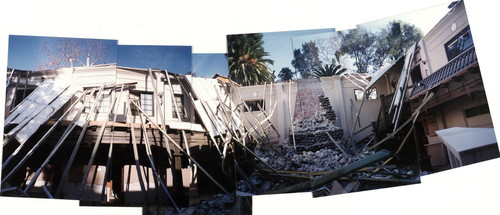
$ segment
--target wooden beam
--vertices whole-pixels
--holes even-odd
[[[140,183],[141,190],[144,196],[144,199],[146,203],[146,207],[148,207],[149,203],[149,200],[142,177],[138,152],[135,134],[134,129],[135,128],[131,127],[131,136],[133,149],[135,164],[138,177],[138,179]],[[132,116],[130,103],[131,103],[130,99],[128,96],[127,101],[128,116]]]
[[[80,145],[85,135],[85,133],[89,124],[89,119],[93,113],[97,118],[97,114],[94,114],[99,102],[94,102],[93,106],[92,106],[90,111],[86,117],[86,121],[82,127],[82,130],[78,139],[75,145],[71,155],[67,163],[64,171],[61,177],[58,188],[57,188],[55,196],[58,197],[61,191],[61,186],[64,182],[65,178],[69,172],[75,158]],[[98,91],[97,96],[100,97],[103,87],[104,89],[105,84],[102,84]],[[93,95],[95,91],[94,87],[89,95]]]
[[[83,192],[88,175],[90,171],[90,169],[93,164],[95,158],[104,133],[105,129],[107,123],[103,123],[100,128],[98,136],[93,148],[90,159],[89,160],[81,182],[80,188],[77,191],[77,197],[80,198]],[[116,96],[113,100],[112,104],[110,106],[109,110],[108,110],[106,115],[109,116],[109,115],[112,111],[112,109],[116,103]],[[96,97],[96,103],[98,103],[101,99],[101,97]],[[101,93],[102,95],[102,90]]]
[[[101,201],[104,197],[104,194],[106,189],[107,179],[108,181],[110,171],[112,155],[113,151],[113,146],[115,133],[113,127],[114,126],[112,126],[110,130],[111,134],[111,140],[109,145],[107,162],[106,163],[105,175],[103,178],[103,184],[101,192]],[[117,104],[120,104],[121,100],[123,96],[123,92],[124,84],[122,84],[120,90],[120,94],[118,98],[118,102],[115,103],[112,108],[113,111],[110,112],[114,112],[116,103]],[[113,121],[112,119],[113,125],[117,117],[117,114],[113,114]],[[115,91],[115,99],[114,97],[115,100],[117,96]]]
[[[167,196],[177,212],[180,213],[180,211],[175,201],[171,195],[170,194],[166,186],[161,178],[158,173],[154,163],[154,160],[152,152],[150,143],[148,139],[147,131],[145,127],[141,127],[144,134],[146,146],[146,151],[150,165],[151,167],[156,180],[155,181],[155,188],[158,189],[157,183],[159,182],[161,187]],[[139,115],[140,120],[142,125],[144,123],[141,115]]]
[[[38,148],[48,137],[57,127],[58,123],[56,123],[46,132],[44,136],[38,140],[38,141],[17,164],[4,178],[3,176],[1,183],[3,183],[10,179],[17,170],[25,163]],[[82,94],[77,101],[74,102],[62,115],[58,120],[58,122],[61,122],[64,117],[78,104],[80,100],[85,94],[83,92]],[[13,158],[21,149],[23,145],[22,143],[14,152],[14,153],[9,156],[7,160],[3,163],[2,168],[3,170],[7,165]]]
[[[68,127],[66,129],[63,134],[49,154],[45,160],[37,170],[34,175],[31,179],[30,183],[28,184],[24,190],[24,192],[28,192],[28,191],[35,183],[37,179],[45,167],[49,162],[50,160],[56,153],[76,126],[76,122],[77,122],[83,110],[82,106],[78,111],[78,112],[74,118],[72,124]],[[85,96],[85,91],[84,94]]]
[[[187,152],[174,140],[169,136],[167,134],[161,127],[149,118],[142,109],[139,105],[132,101],[131,103],[135,106],[136,106],[139,111],[149,120],[150,120],[152,124],[156,126],[160,131],[161,132],[178,148],[180,152],[187,156],[192,162],[199,167],[201,171],[205,173],[207,177],[213,181],[223,192],[231,196],[231,197],[234,201],[234,196],[225,189],[221,184],[217,182],[213,176],[200,165],[194,158],[187,154]]]

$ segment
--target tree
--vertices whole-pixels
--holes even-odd
[[[319,53],[321,60],[325,62],[329,62],[332,58],[340,65],[343,65],[344,61],[342,58],[340,50],[342,43],[341,34],[338,32],[331,32],[328,38],[319,38],[315,40],[316,46],[318,47]]]
[[[362,27],[357,28],[343,33],[340,31],[341,41],[339,52],[334,52],[338,62],[340,58],[337,54],[348,56],[354,61],[352,65],[356,68],[358,73],[364,73],[376,71],[386,63],[391,63],[404,54],[409,47],[415,43],[422,37],[422,31],[413,25],[396,20],[393,20],[383,27],[373,33]]]
[[[44,52],[47,56],[48,60],[40,65],[38,69],[55,69],[63,67],[86,66],[90,66],[107,63],[108,59],[108,50],[104,45],[102,40],[92,39],[64,38],[60,38],[55,41],[56,42],[50,41],[45,42],[42,48]]]
[[[278,78],[282,81],[292,80],[294,75],[295,75],[295,71],[294,73],[290,68],[286,67],[282,68],[278,75]]]
[[[320,68],[315,70],[313,76],[316,77],[327,77],[335,75],[339,75],[343,73],[348,70],[345,68],[341,68],[343,67],[339,65],[335,65],[335,61],[333,58],[331,64],[325,64],[324,67],[320,67]]]
[[[313,40],[302,44],[302,49],[294,49],[294,58],[291,63],[294,68],[299,72],[302,78],[307,78],[312,77],[314,71],[320,68],[322,63],[319,58],[318,48]]]
[[[373,64],[374,68],[377,69],[381,67],[384,63],[388,62],[392,62],[404,54],[406,50],[420,39],[422,38],[422,34],[421,30],[413,25],[404,22],[393,20],[386,25],[380,32],[377,37],[375,44],[376,54],[374,55]]]
[[[268,65],[273,65],[274,61],[265,57],[270,55],[263,48],[262,34],[243,34],[241,35],[230,35],[227,37],[228,45],[228,56],[229,78],[240,84],[245,86],[259,84],[265,82],[270,82],[274,80],[274,74],[271,73]]]
[[[372,62],[375,50],[374,48],[374,44],[376,36],[364,28],[359,27],[352,30],[347,31],[347,33],[342,33],[342,44],[340,50],[342,54],[347,54],[351,56],[354,60],[353,64],[357,69],[357,73],[367,73],[370,65],[372,64]]]

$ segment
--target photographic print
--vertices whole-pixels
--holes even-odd
[[[433,3],[425,2],[314,2],[279,4],[269,2],[259,9],[259,16],[251,9],[228,10],[224,7],[201,7],[160,1],[149,5],[123,2],[112,6],[98,16],[87,16],[95,4],[80,4],[77,11],[72,4],[60,4],[56,7],[11,2],[3,20],[7,32],[4,37],[5,80],[4,127],[0,196],[4,213],[45,213],[196,214],[294,214],[334,212],[369,213],[376,211],[389,214],[425,210],[448,213],[458,212],[487,214],[496,211],[498,163],[499,152],[493,125],[495,104],[489,87],[495,83],[494,57],[492,36],[485,25],[493,26],[494,7],[463,1]],[[399,13],[399,15],[368,22],[377,18]],[[240,3],[225,4],[232,8]],[[283,12],[275,16],[277,7]],[[21,35],[50,35],[54,37]],[[479,178],[481,183],[470,183]]]

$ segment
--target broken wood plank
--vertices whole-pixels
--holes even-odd
[[[347,140],[347,145],[348,149],[350,147],[356,126],[356,125],[359,121],[359,116],[363,106],[366,99],[366,91],[368,90],[363,88],[363,93],[361,103],[358,110],[356,114],[356,117],[354,123],[352,124],[352,128],[349,136]]]
[[[28,192],[29,189],[35,184],[37,179],[42,172],[45,167],[49,162],[50,160],[56,153],[76,126],[76,122],[79,118],[83,110],[82,106],[78,111],[78,112],[74,118],[73,121],[69,127],[65,130],[63,134],[49,154],[45,160],[37,170],[34,175],[31,179],[30,183],[28,184],[24,190],[24,192]]]
[[[329,138],[341,152],[345,155],[349,156],[342,148],[338,142],[334,140],[332,136],[330,135],[328,131],[325,131],[325,132]]]
[[[330,192],[330,195],[335,195],[344,193],[344,187],[336,180],[335,179],[332,183],[332,188]]]
[[[103,178],[103,184],[101,192],[102,199],[104,198],[105,194],[106,186],[105,186],[109,176],[111,164],[111,160],[113,151],[114,135],[115,137],[114,126],[113,128],[114,122],[110,128],[111,138],[108,151],[108,156],[106,164],[105,174]],[[122,94],[123,92],[124,86],[122,83],[120,90],[120,95],[119,95],[117,104],[120,104],[121,100],[123,96]],[[115,122],[117,118],[117,114],[113,114],[113,120],[111,121]],[[115,92],[113,100],[117,98],[116,92]],[[111,112],[114,112],[115,106],[113,106]]]
[[[178,148],[180,152],[187,156],[188,158],[192,160],[192,161],[201,171],[205,173],[208,178],[212,180],[222,191],[230,196],[233,201],[235,199],[233,195],[226,190],[214,177],[197,162],[194,158],[187,154],[187,152],[174,140],[157,124],[153,121],[147,115],[138,104],[137,104],[133,101],[131,101],[131,104],[133,104],[153,125],[157,127],[157,129],[165,135],[172,143],[172,144]]]
[[[17,164],[4,178],[3,176],[1,183],[3,183],[10,179],[13,175],[31,156],[38,148],[48,137],[57,127],[58,123],[61,122],[64,117],[78,104],[85,94],[83,92],[82,94],[62,115],[58,120],[57,123],[52,126],[51,127],[42,138],[41,137],[38,141]],[[24,144],[21,144],[7,159],[2,165],[2,169],[4,169],[9,163],[20,151],[23,148]]]
[[[234,160],[234,166],[238,174],[242,177],[244,181],[248,186],[252,192],[257,192],[257,189],[254,184],[245,173],[241,168],[236,160]]]
[[[290,125],[292,136],[293,146],[295,150],[296,148],[296,143],[294,130],[293,121],[293,117],[294,117],[291,110],[291,80],[289,80],[288,85],[289,83],[288,92],[288,106],[290,121]]]
[[[404,128],[408,123],[417,119],[420,111],[427,102],[431,99],[434,94],[433,92],[427,92],[427,93],[422,102],[413,113],[411,117],[409,118],[402,124],[390,134],[386,137],[373,145],[365,150],[361,151],[363,152],[358,153],[358,155],[371,150],[377,147],[381,144],[392,138]]]
[[[165,124],[166,123],[165,116],[163,113],[164,110],[161,106],[160,102],[158,98],[158,93],[157,88],[156,81],[153,80],[153,74],[151,68],[148,71],[151,78],[151,81],[153,86],[155,103],[158,111],[161,123],[160,123],[163,129],[166,129]],[[166,147],[168,155],[167,159],[169,163],[169,165],[173,165],[173,155],[172,157],[170,145],[167,141],[166,143]],[[168,82],[170,89],[169,88],[170,94],[171,92],[172,102],[176,105],[175,107],[177,111],[177,105],[175,104],[172,86],[170,82],[170,77],[169,79],[168,74],[166,74],[166,78]],[[168,138],[164,138],[165,140]]]
[[[390,156],[392,154],[386,150],[381,150],[381,151],[362,159],[355,162],[337,170],[335,170],[329,174],[313,180],[289,186],[282,189],[276,190],[266,193],[267,194],[289,193],[292,192],[299,192],[316,188],[324,185],[343,176],[362,168],[382,160]]]
[[[131,135],[133,150],[134,157],[135,163],[138,179],[140,183],[141,191],[143,193],[145,202],[146,202],[146,207],[148,207],[149,203],[149,199],[147,194],[143,179],[142,178],[142,173],[141,173],[139,157],[138,152],[136,140],[134,129],[135,128],[131,127]],[[127,108],[128,110],[127,115],[130,116],[132,115],[130,103],[131,103],[130,98],[131,97],[128,97],[127,102]]]
[[[411,129],[408,131],[405,137],[398,148],[394,154],[397,155],[398,155],[400,151],[401,151],[403,147],[406,143],[414,129],[414,126],[412,125]],[[390,157],[385,161],[382,163],[382,167],[383,166],[389,163],[394,157],[393,155],[392,157]],[[368,175],[370,176],[380,170],[380,168],[376,168],[371,174]]]
[[[284,179],[288,181],[285,177],[284,177],[277,171],[263,160],[259,157],[251,150],[238,140],[233,138],[233,140],[241,146],[248,152],[256,158],[262,163],[266,166],[273,172]]]
[[[382,183],[386,183],[403,184],[417,184],[421,183],[420,180],[410,179],[406,179],[388,178],[358,178],[355,180],[366,181],[364,182]]]
[[[80,198],[83,192],[88,175],[92,166],[102,139],[105,129],[107,123],[103,123],[100,128],[98,136],[93,148],[90,159],[89,160],[86,167],[86,171],[84,173],[80,187],[78,191],[77,192],[77,197]],[[117,98],[115,97],[107,112],[108,117],[116,103]],[[94,103],[98,103],[103,99],[100,97],[96,97],[96,102]]]
[[[360,183],[358,180],[354,180],[356,181],[351,182],[347,185],[345,186],[344,191],[345,193],[349,193],[352,192],[357,191],[358,187],[359,187]]]
[[[90,121],[91,116],[92,114],[96,115],[93,117],[97,118],[97,114],[95,112],[96,109],[99,103],[100,102],[94,102],[94,103],[89,113],[86,117],[84,125],[82,126],[82,130],[73,150],[67,163],[64,171],[61,177],[58,188],[57,188],[55,196],[58,197],[61,191],[61,188],[67,174],[68,174],[71,167],[75,158],[80,145],[85,135],[88,126]],[[100,97],[102,91],[106,84],[102,84],[98,91],[97,96]],[[95,91],[94,87],[89,95],[93,95]]]
[[[158,190],[158,186],[157,185],[159,181],[161,187],[167,196],[177,212],[181,212],[180,211],[175,201],[171,195],[163,181],[158,173],[158,172],[155,166],[154,160],[150,143],[148,139],[147,131],[145,127],[143,126],[142,129],[144,135],[146,146],[146,151],[150,165],[151,168],[153,172],[154,176],[156,180],[154,181],[156,190]],[[144,123],[141,115],[139,115],[140,120],[142,125],[143,124],[144,126]],[[149,178],[148,176],[147,179]]]
[[[42,186],[42,188],[47,197],[51,199],[55,199],[54,198],[50,192],[47,188],[46,186]]]

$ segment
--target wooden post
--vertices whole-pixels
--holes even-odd
[[[133,122],[130,123],[131,136],[131,140],[133,148],[134,157],[137,174],[141,189],[144,195],[144,199],[146,203],[147,208],[149,204],[149,200],[142,177],[140,166],[139,156],[138,153],[136,140]],[[132,115],[130,103],[131,103],[130,98],[127,98],[127,105],[128,113],[126,113],[130,116]]]
[[[69,126],[67,128],[52,150],[48,156],[42,164],[37,170],[34,175],[31,179],[30,183],[28,184],[24,190],[24,192],[28,192],[28,191],[35,183],[37,179],[45,167],[49,162],[52,157],[53,157],[60,147],[76,126],[76,122],[80,116],[81,113],[83,109],[80,109]],[[86,90],[83,94],[84,95],[86,94]],[[78,103],[80,99],[82,99],[81,98],[77,101]]]
[[[81,183],[80,188],[77,192],[77,197],[80,198],[83,192],[88,175],[90,171],[91,166],[92,166],[98,150],[100,144],[102,140],[103,135],[108,122],[108,118],[107,120],[103,122],[100,128],[98,136],[94,145],[91,156],[88,163],[87,164],[86,170],[82,179]],[[107,117],[112,112],[112,108],[113,108],[116,102],[116,97],[115,97],[107,113]],[[96,104],[100,99],[101,101],[101,97],[96,97]],[[113,120],[112,125],[114,122]]]
[[[85,135],[86,130],[88,126],[91,116],[95,111],[96,107],[97,109],[98,102],[99,101],[95,102],[94,103],[91,109],[86,117],[86,121],[83,126],[81,132],[77,141],[70,157],[67,163],[64,171],[61,177],[58,188],[57,188],[55,196],[58,197],[61,191],[61,186],[63,183],[70,169],[75,158],[80,145]],[[98,91],[97,95],[100,97],[102,91],[106,84],[102,84]],[[94,87],[90,94],[91,95],[93,95],[95,91]],[[95,117],[97,117],[97,114],[95,114]]]
[[[347,142],[347,147],[349,148],[351,144],[353,135],[354,135],[354,131],[357,123],[358,123],[359,120],[359,116],[363,106],[364,102],[366,99],[366,93],[367,89],[363,89],[363,91],[362,100],[358,110],[356,114],[356,117],[354,123],[352,124],[352,128],[349,136]]]
[[[170,194],[168,190],[158,173],[154,163],[154,160],[150,143],[148,137],[146,128],[145,128],[143,120],[141,115],[139,115],[139,116],[141,123],[141,127],[143,132],[146,145],[145,145],[147,156],[148,154],[148,159],[150,163],[152,170],[156,180],[155,181],[155,188],[158,189],[157,183],[159,182],[161,187],[169,199],[176,210],[177,212],[181,212],[180,211],[174,200]]]
[[[105,176],[103,178],[103,186],[101,192],[102,199],[104,197],[106,186],[104,186],[109,178],[110,171],[111,165],[111,160],[113,151],[114,137],[114,122],[116,122],[117,114],[117,112],[115,112],[115,108],[113,105],[111,113],[112,111],[113,115],[113,123],[110,128],[111,137],[111,141],[109,145],[108,156],[106,164]],[[122,84],[120,90],[120,94],[118,98],[118,101],[114,104],[120,104],[121,100],[123,96],[122,94],[123,92],[124,84]],[[116,99],[116,91],[114,100]]]
[[[73,109],[83,96],[85,94],[81,94],[83,95],[75,102],[70,106],[68,110],[63,113],[61,117],[57,120],[45,134],[46,135],[42,136],[39,140],[23,158],[17,164],[4,178],[3,176],[1,183],[3,183],[10,179],[17,170],[29,159],[34,152],[48,137],[57,127],[58,125],[69,112]],[[23,145],[20,145],[13,154],[10,155],[7,160],[3,163],[2,168],[2,169],[6,167],[6,166],[21,149]]]
[[[164,130],[149,118],[142,109],[141,107],[132,101],[131,103],[136,106],[141,113],[149,120],[150,120],[155,127],[159,129],[159,131],[165,135],[173,144],[175,146],[179,149],[179,151],[188,157],[194,164],[198,166],[199,169],[203,172],[225,193],[231,196],[232,200],[233,199],[235,198],[219,183],[197,162],[194,158],[187,154],[188,153],[184,150],[182,148],[178,143],[169,136],[167,134]]]
[[[431,92],[430,94],[428,91],[422,102],[420,106],[415,110],[410,118],[402,124],[392,133],[383,139],[376,143],[372,146],[367,149],[362,151],[363,152],[358,153],[358,155],[375,148],[386,141],[391,138],[407,125],[410,122],[417,118],[420,110],[432,97],[435,94]]]
[[[158,94],[156,82],[153,78],[152,70],[148,69],[150,77],[151,75],[151,80],[153,87],[154,92],[154,96],[153,96],[155,100],[156,108],[158,111],[161,123],[162,128],[165,129],[166,129],[165,122],[165,115],[163,114],[163,110],[164,110],[161,106],[158,97],[159,97]],[[166,147],[169,158],[168,159],[169,164],[172,165],[173,163],[173,159],[170,146],[168,142],[165,143]],[[168,79],[169,81],[168,73],[166,73],[166,79]],[[170,89],[171,87],[169,83]],[[172,91],[172,89],[169,90]],[[167,139],[166,137],[165,140]]]
[[[293,145],[294,149],[296,149],[296,142],[295,138],[294,129],[293,123],[294,113],[292,113],[291,104],[291,80],[289,80],[288,85],[289,83],[288,94],[288,104],[290,120],[291,129]],[[288,142],[290,142],[289,140]]]

